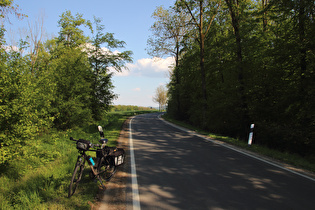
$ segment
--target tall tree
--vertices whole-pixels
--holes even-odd
[[[84,26],[89,28],[92,32],[92,26],[90,21],[84,19],[82,14],[76,14],[75,18],[71,13],[71,11],[66,11],[60,16],[60,20],[58,22],[60,29],[58,40],[59,43],[62,43],[69,47],[77,47],[81,45],[86,43],[88,41],[88,37],[84,36],[83,30],[78,27],[83,26]]]
[[[74,17],[69,10],[67,11],[61,15],[61,19],[58,21],[60,29],[59,36],[55,41],[55,46],[51,52],[53,59],[50,65],[54,70],[54,78],[56,85],[56,94],[52,112],[55,118],[55,126],[61,129],[67,129],[77,125],[89,123],[92,119],[92,114],[90,108],[92,94],[91,96],[92,88],[92,74],[87,54],[81,50],[88,39],[79,27],[82,26],[86,26],[90,28],[89,22],[82,18],[82,15],[78,14]]]
[[[244,76],[244,67],[243,60],[242,45],[242,41],[240,29],[240,14],[242,11],[244,2],[237,0],[225,0],[229,10],[232,22],[232,27],[233,25],[235,39],[236,47],[236,54],[237,60],[238,76],[239,88],[239,92],[241,99],[241,109],[243,113],[244,126],[246,126],[246,124],[249,121],[248,106],[246,99],[245,87]]]
[[[314,56],[315,58],[314,47],[315,26],[314,19],[314,2],[305,0],[289,1],[280,1],[270,0],[270,10],[279,16],[271,17],[275,24],[275,29],[276,39],[274,39],[275,52],[274,57],[280,63],[275,65],[283,71],[284,81],[287,86],[285,93],[286,97],[282,98],[287,102],[284,103],[285,111],[282,118],[286,120],[283,124],[286,130],[290,130],[291,135],[286,138],[290,143],[292,147],[299,148],[303,144],[310,146],[311,144],[315,149],[315,141],[313,141],[311,136],[314,119],[314,103],[309,102],[315,95],[313,82],[315,78],[314,70]],[[292,133],[301,135],[304,141],[296,141],[297,137],[294,138]]]
[[[178,0],[176,3],[178,8],[184,11],[190,15],[192,24],[196,26],[199,36],[196,40],[198,41],[200,49],[200,66],[202,86],[202,94],[203,98],[202,103],[202,122],[204,127],[206,127],[206,121],[207,99],[206,77],[205,62],[205,41],[207,34],[208,34],[214,19],[221,5],[221,0],[217,1],[200,0]]]
[[[50,102],[47,97],[51,96],[50,92],[43,91],[46,87],[50,86],[49,80],[44,80],[41,74],[36,77],[30,73],[29,60],[28,55],[24,55],[21,51],[25,51],[26,45],[26,41],[21,41],[19,46],[11,47],[7,47],[4,37],[5,29],[1,23],[0,34],[0,117],[0,164],[2,164],[13,159],[20,154],[21,148],[33,140],[35,135],[43,129],[43,126],[49,124],[49,120],[46,112]],[[0,1],[0,17],[1,21],[6,18],[8,13],[12,13],[18,17],[26,16],[17,13],[17,7],[12,5],[13,1]],[[42,86],[47,83],[45,87]]]
[[[191,17],[180,11],[176,12],[175,8],[170,8],[167,10],[162,7],[157,7],[152,16],[154,17],[155,21],[151,28],[153,35],[148,40],[148,54],[154,57],[162,57],[166,55],[170,55],[175,57],[175,66],[173,70],[172,75],[174,78],[174,91],[180,91],[177,87],[180,83],[179,68],[178,69],[179,59],[182,52],[184,36],[185,36],[191,28],[187,23]],[[174,92],[173,95],[175,95],[178,113],[181,109],[180,104],[179,93]]]
[[[104,27],[101,23],[101,19],[94,18],[95,26],[95,32],[91,45],[87,44],[86,49],[89,57],[89,61],[91,66],[94,79],[92,87],[94,88],[92,93],[93,97],[91,107],[94,119],[99,120],[103,112],[109,109],[109,106],[116,95],[112,92],[113,86],[111,81],[112,73],[109,72],[109,68],[113,68],[117,71],[121,71],[125,68],[125,64],[132,61],[131,57],[132,53],[131,51],[117,52],[112,52],[111,49],[116,48],[122,48],[125,46],[125,42],[118,40],[114,38],[114,34],[110,33],[104,33]]]
[[[188,16],[182,12],[177,12],[172,8],[166,10],[161,6],[157,7],[152,16],[155,20],[154,24],[150,27],[153,34],[148,40],[148,44],[149,48],[147,50],[149,55],[156,57],[162,57],[165,55],[170,55],[175,57],[175,65],[177,68],[179,58],[181,51],[181,43],[189,28],[187,26]]]
[[[41,46],[42,45],[45,32],[44,31],[44,14],[42,13],[38,18],[38,20],[33,23],[28,22],[29,32],[30,47],[30,51],[31,65],[32,71],[34,74],[34,67],[38,57]]]
[[[157,87],[155,95],[153,98],[153,102],[155,102],[159,104],[159,111],[162,111],[163,107],[165,107],[165,106],[167,102],[167,92],[165,88],[163,87],[165,86],[159,85],[161,86]]]

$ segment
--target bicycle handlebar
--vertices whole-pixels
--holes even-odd
[[[99,147],[102,145],[98,144],[89,143],[89,145],[91,148],[95,147]],[[76,141],[76,142],[81,140],[89,142],[89,141],[82,139],[77,140],[72,137],[70,137],[70,140],[75,141]]]

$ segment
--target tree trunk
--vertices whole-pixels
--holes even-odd
[[[214,19],[216,14],[213,15],[207,27],[205,29],[204,24],[204,8],[203,6],[204,0],[199,0],[199,24],[192,11],[186,1],[185,3],[186,7],[188,10],[193,20],[198,27],[199,31],[199,35],[200,55],[200,69],[201,73],[202,89],[202,99],[201,103],[202,107],[202,127],[206,129],[206,121],[207,101],[207,97],[206,80],[206,76],[204,60],[205,54],[205,39],[208,32]],[[221,4],[221,0],[216,10],[217,12]]]
[[[205,33],[203,30],[204,26],[203,25],[203,1],[200,1],[200,25],[199,29],[200,41],[200,66],[202,85],[202,99],[203,97],[202,104],[202,125],[205,129],[206,125],[206,119],[207,101],[206,80],[206,76],[204,63],[205,45],[204,47],[205,37]]]
[[[299,17],[298,15],[299,21],[299,30],[300,48],[300,95],[303,95],[304,93],[304,85],[305,75],[307,67],[306,55],[305,36],[305,4],[304,0],[299,0]]]
[[[239,92],[241,99],[241,108],[243,113],[244,123],[247,123],[249,119],[248,110],[248,106],[246,100],[245,90],[244,79],[243,58],[242,53],[241,38],[239,28],[239,22],[238,5],[238,1],[234,2],[233,1],[235,0],[225,0],[228,6],[230,13],[232,21],[232,26],[233,26],[236,44],[237,63],[238,69],[238,81],[240,86],[239,87]]]
[[[181,111],[180,100],[180,96],[179,92],[180,90],[179,86],[180,82],[179,70],[178,65],[179,67],[179,40],[177,40],[176,43],[176,48],[175,67],[174,71],[175,77],[175,87],[177,92],[176,96],[177,108],[177,114],[175,115],[180,116],[181,116]]]
[[[263,31],[266,32],[267,28],[268,21],[267,20],[267,12],[265,11],[263,13]],[[264,11],[266,8],[269,1],[270,0],[262,0],[262,7]]]

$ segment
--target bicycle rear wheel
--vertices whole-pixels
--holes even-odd
[[[114,162],[110,161],[109,156],[105,157],[104,156],[101,160],[101,164],[99,164],[98,168],[99,176],[103,179],[107,181],[109,181],[115,173],[116,171],[116,166],[112,163]]]
[[[84,168],[84,161],[81,161],[79,159],[74,170],[72,178],[69,186],[68,197],[70,198],[74,193],[82,177],[83,172]]]

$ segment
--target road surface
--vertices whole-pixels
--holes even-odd
[[[159,119],[157,114],[138,115],[133,118],[130,125],[131,131],[130,139],[131,147],[131,161],[132,185],[131,198],[133,202],[133,209],[199,209],[300,209],[315,209],[315,180],[300,176],[284,169],[219,145],[174,127]]]

